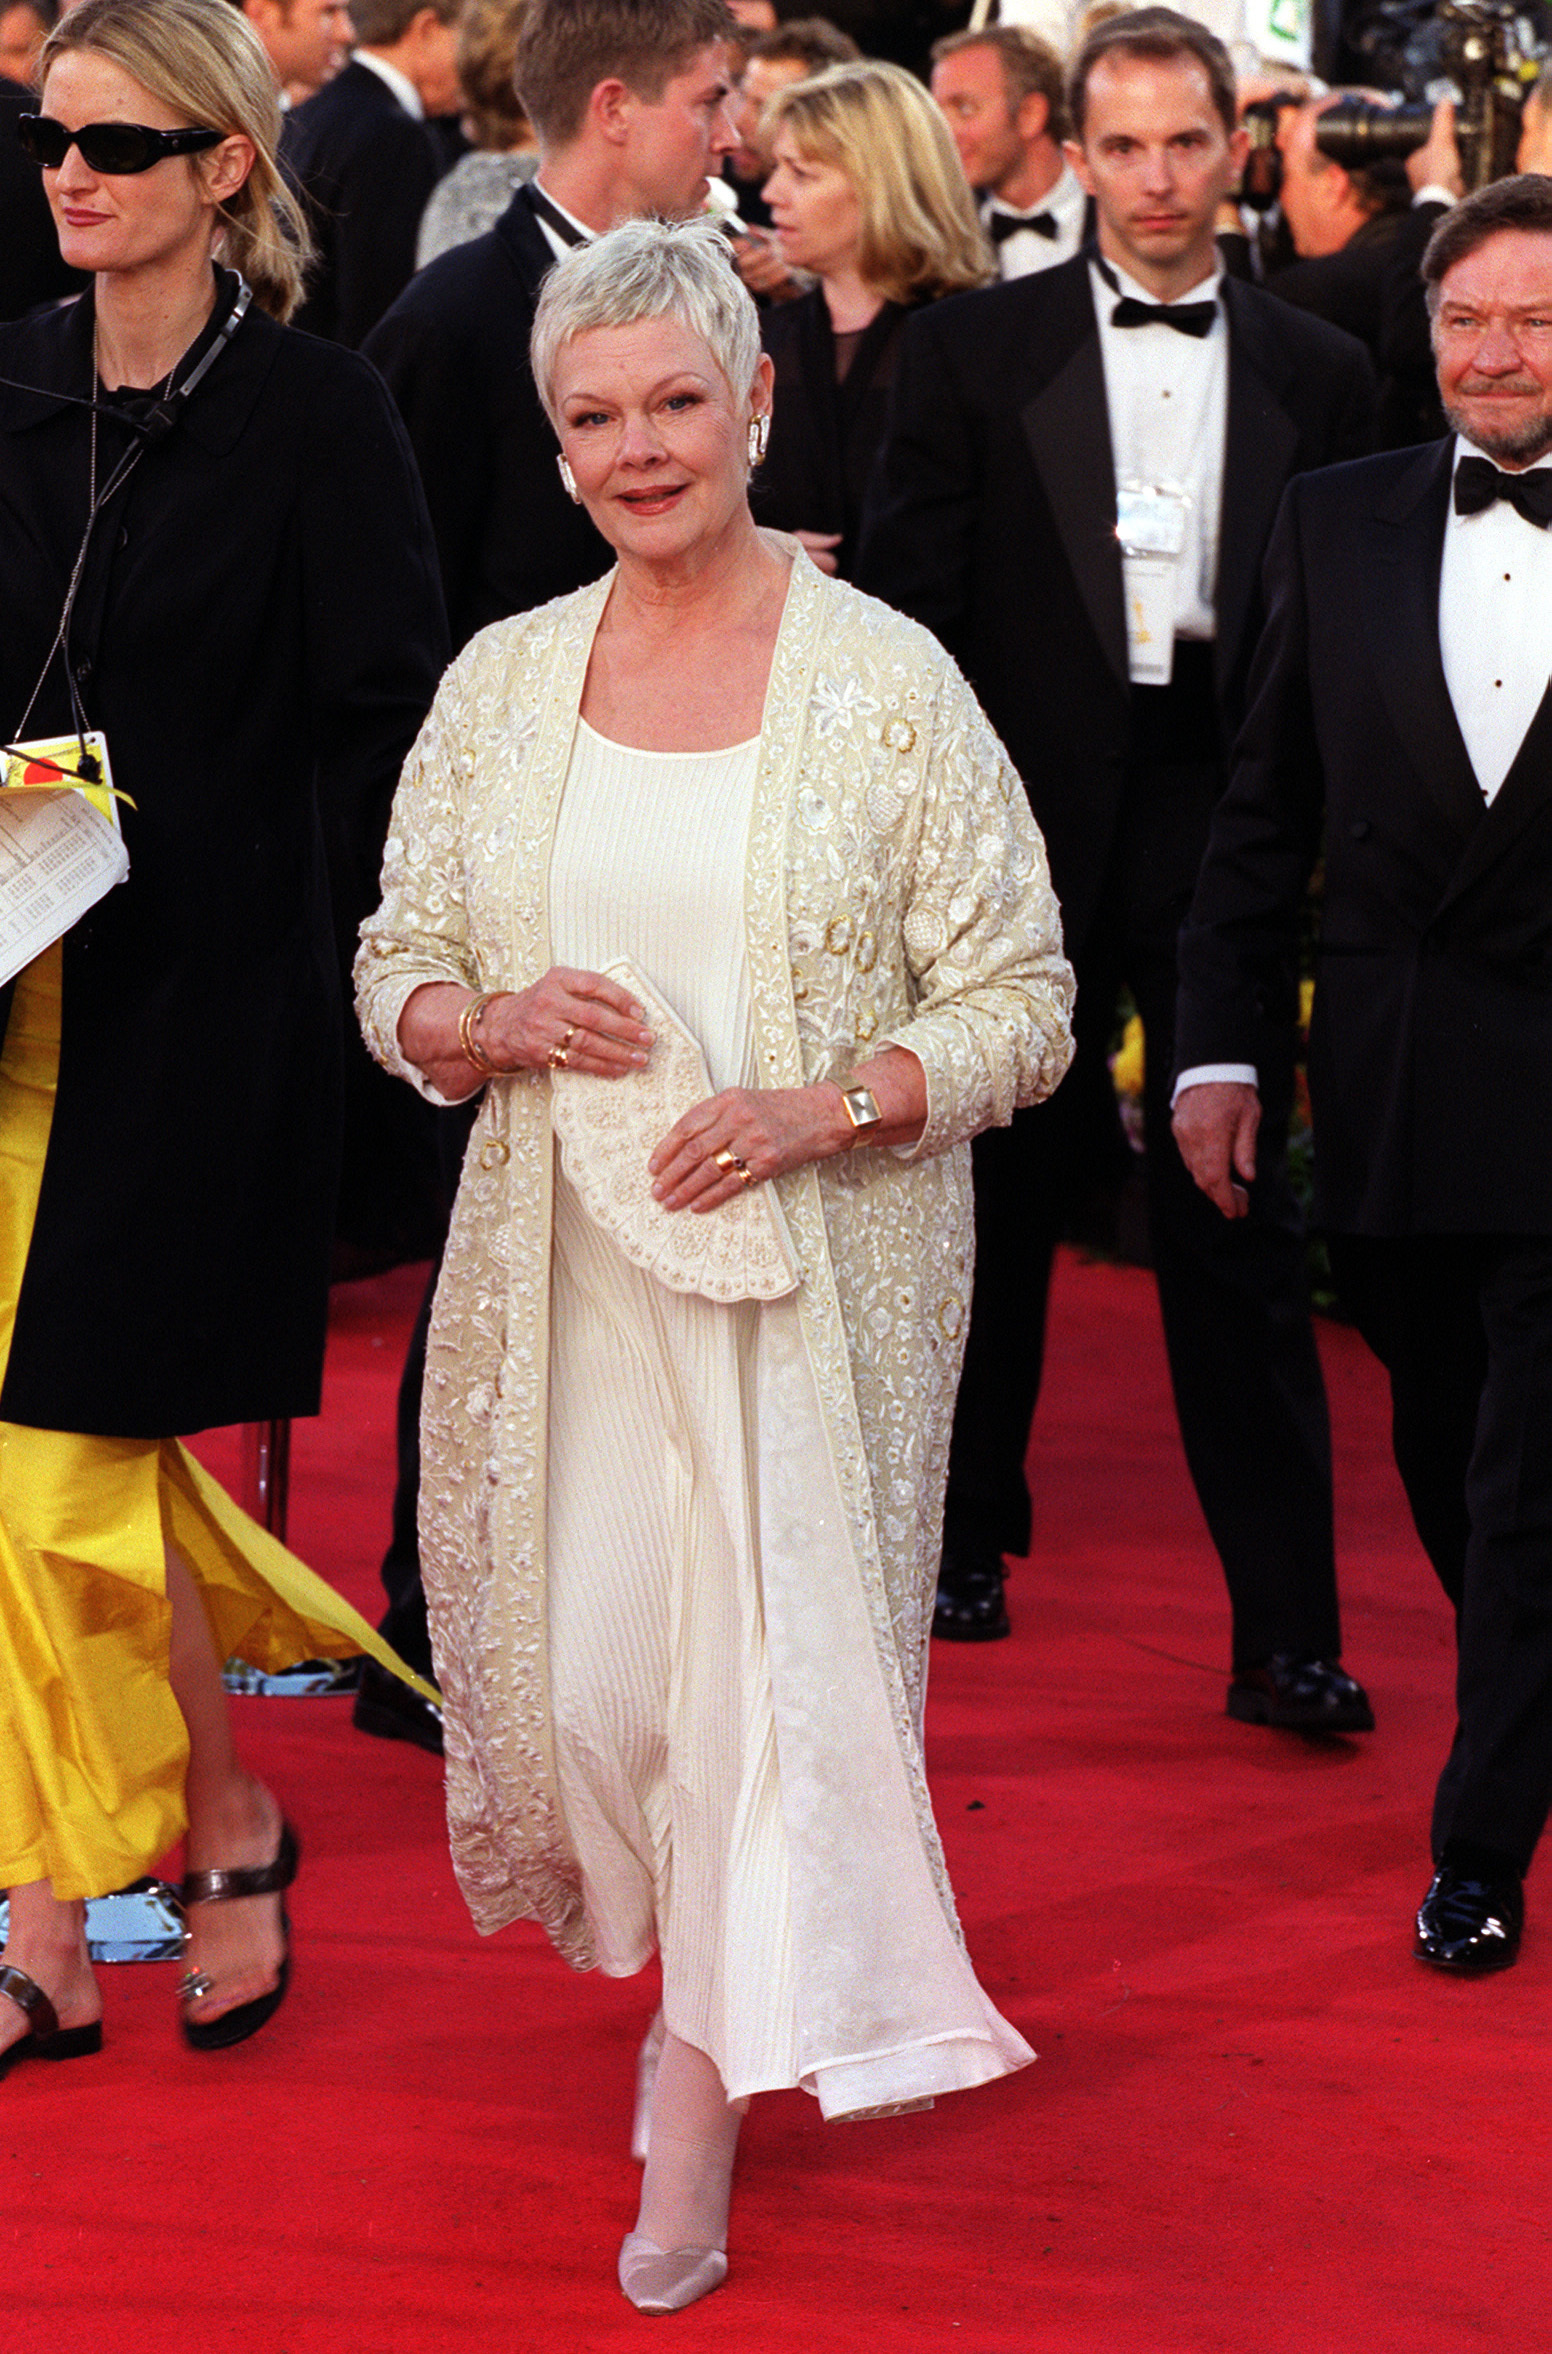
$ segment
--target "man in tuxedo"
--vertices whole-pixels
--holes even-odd
[[[1186,1164],[1232,1230],[1257,1179],[1261,1071],[1284,1052],[1303,882],[1323,840],[1326,865],[1310,1059],[1318,1220],[1329,1232],[1337,1285],[1391,1378],[1394,1450],[1419,1535],[1457,1615],[1458,1733],[1438,1785],[1431,1830],[1435,1875],[1418,1915],[1416,1953],[1426,1963],[1472,1975],[1508,1966],[1518,1953],[1524,1876],[1552,1798],[1552,547],[1552,178],[1525,174],[1479,191],[1444,218],[1423,261],[1448,439],[1302,479],[1290,487],[1266,563],[1270,608],[1236,757],[1182,945],[1175,1128]]]
[[[420,216],[445,165],[426,118],[447,114],[460,104],[455,58],[458,0],[350,0],[359,46],[349,65],[286,117],[282,158],[306,197],[318,255],[296,324],[314,333],[357,348],[413,274]]]
[[[727,109],[732,90],[726,41],[732,27],[722,0],[596,0],[583,12],[560,0],[534,0],[525,15],[517,51],[517,85],[542,149],[537,176],[519,189],[495,230],[434,260],[405,290],[364,346],[395,394],[417,456],[436,535],[455,646],[487,623],[577,587],[607,568],[611,552],[559,483],[556,438],[531,383],[527,346],[541,281],[567,247],[637,214],[689,215],[702,207],[715,161],[737,144]]]
[[[997,255],[1000,276],[1006,279],[1049,268],[1072,257],[1091,229],[1089,199],[1062,151],[1067,125],[1062,61],[1054,48],[1024,27],[1001,25],[945,37],[934,46],[931,91],[946,119]]]
[[[488,623],[581,586],[611,563],[611,551],[561,486],[556,439],[529,370],[529,338],[541,281],[568,248],[626,218],[643,214],[686,215],[700,208],[715,161],[735,145],[727,39],[732,27],[722,0],[592,0],[584,12],[570,0],[529,0],[517,51],[516,84],[540,142],[541,162],[492,232],[447,252],[417,275],[366,342],[366,352],[384,374],[404,417],[426,489],[455,648]],[[402,1374],[398,1417],[398,1480],[391,1542],[381,1570],[390,1605],[382,1630],[413,1666],[431,1672],[417,1540],[419,1410],[431,1292],[429,1287]],[[354,1707],[358,1729],[440,1750],[441,1717],[396,1680],[367,1661]],[[473,1106],[440,1115],[445,1160],[454,1181]]]
[[[1368,448],[1373,372],[1354,340],[1219,272],[1212,230],[1245,151],[1227,52],[1201,25],[1152,7],[1103,23],[1080,48],[1069,83],[1073,165],[1098,204],[1098,246],[1055,270],[927,308],[906,328],[877,496],[860,554],[860,582],[923,619],[960,659],[1023,778],[1044,833],[1078,980],[1078,1062],[1055,1100],[976,1141],[977,1284],[951,1459],[937,1632],[967,1640],[1005,1634],[1002,1555],[1029,1551],[1030,1503],[1022,1469],[1038,1385],[1051,1254],[1095,1123],[1116,1119],[1106,1060],[1120,985],[1128,982],[1147,1033],[1146,1160],[1150,1225],[1174,1394],[1189,1466],[1226,1574],[1233,1611],[1231,1715],[1291,1729],[1359,1730],[1373,1723],[1363,1691],[1340,1669],[1326,1403],[1309,1322],[1300,1225],[1281,1150],[1292,1095],[1291,1050],[1268,1073],[1268,1146],[1249,1221],[1228,1227],[1189,1184],[1168,1135],[1177,934],[1194,886],[1259,623],[1258,572],[1280,495],[1290,475]]]

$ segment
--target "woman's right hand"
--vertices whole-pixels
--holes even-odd
[[[499,993],[486,1005],[472,1030],[473,1040],[498,1075],[549,1066],[585,1070],[599,1076],[618,1077],[646,1064],[653,1038],[640,1005],[621,984],[595,972],[555,966],[525,991]],[[414,991],[403,1008],[398,1031],[400,1049],[447,1101],[458,1101],[474,1093],[491,1074],[471,1063],[463,1049],[458,1022],[475,994],[458,984],[429,983]]]

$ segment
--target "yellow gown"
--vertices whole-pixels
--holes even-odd
[[[237,1654],[269,1672],[303,1659],[369,1653],[402,1677],[409,1672],[352,1607],[237,1507],[176,1439],[138,1441],[0,1424],[0,1887],[48,1880],[60,1901],[103,1895],[146,1873],[182,1835],[188,1740],[168,1676],[171,1614],[165,1591],[164,1546],[175,1545],[195,1579],[220,1657]],[[48,1143],[59,1061],[62,956],[58,942],[18,977],[0,1063],[0,1381],[4,1377]]]

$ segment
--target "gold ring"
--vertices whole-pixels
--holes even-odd
[[[725,1173],[735,1169],[741,1169],[744,1165],[737,1154],[728,1147],[724,1147],[712,1156],[716,1166]]]
[[[568,1023],[560,1044],[563,1049],[568,1048],[576,1032],[576,1025]]]
[[[566,1042],[558,1042],[549,1052],[546,1059],[551,1070],[564,1069],[568,1066],[569,1057]]]
[[[746,1188],[758,1181],[745,1161],[739,1160],[736,1164],[740,1182]]]

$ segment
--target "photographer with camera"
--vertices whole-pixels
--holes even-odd
[[[1348,101],[1340,94],[1282,110],[1275,142],[1281,160],[1280,203],[1297,259],[1267,278],[1269,291],[1357,336],[1378,359],[1384,293],[1393,249],[1412,199],[1404,164],[1390,156],[1350,157],[1338,133],[1345,128]]]

